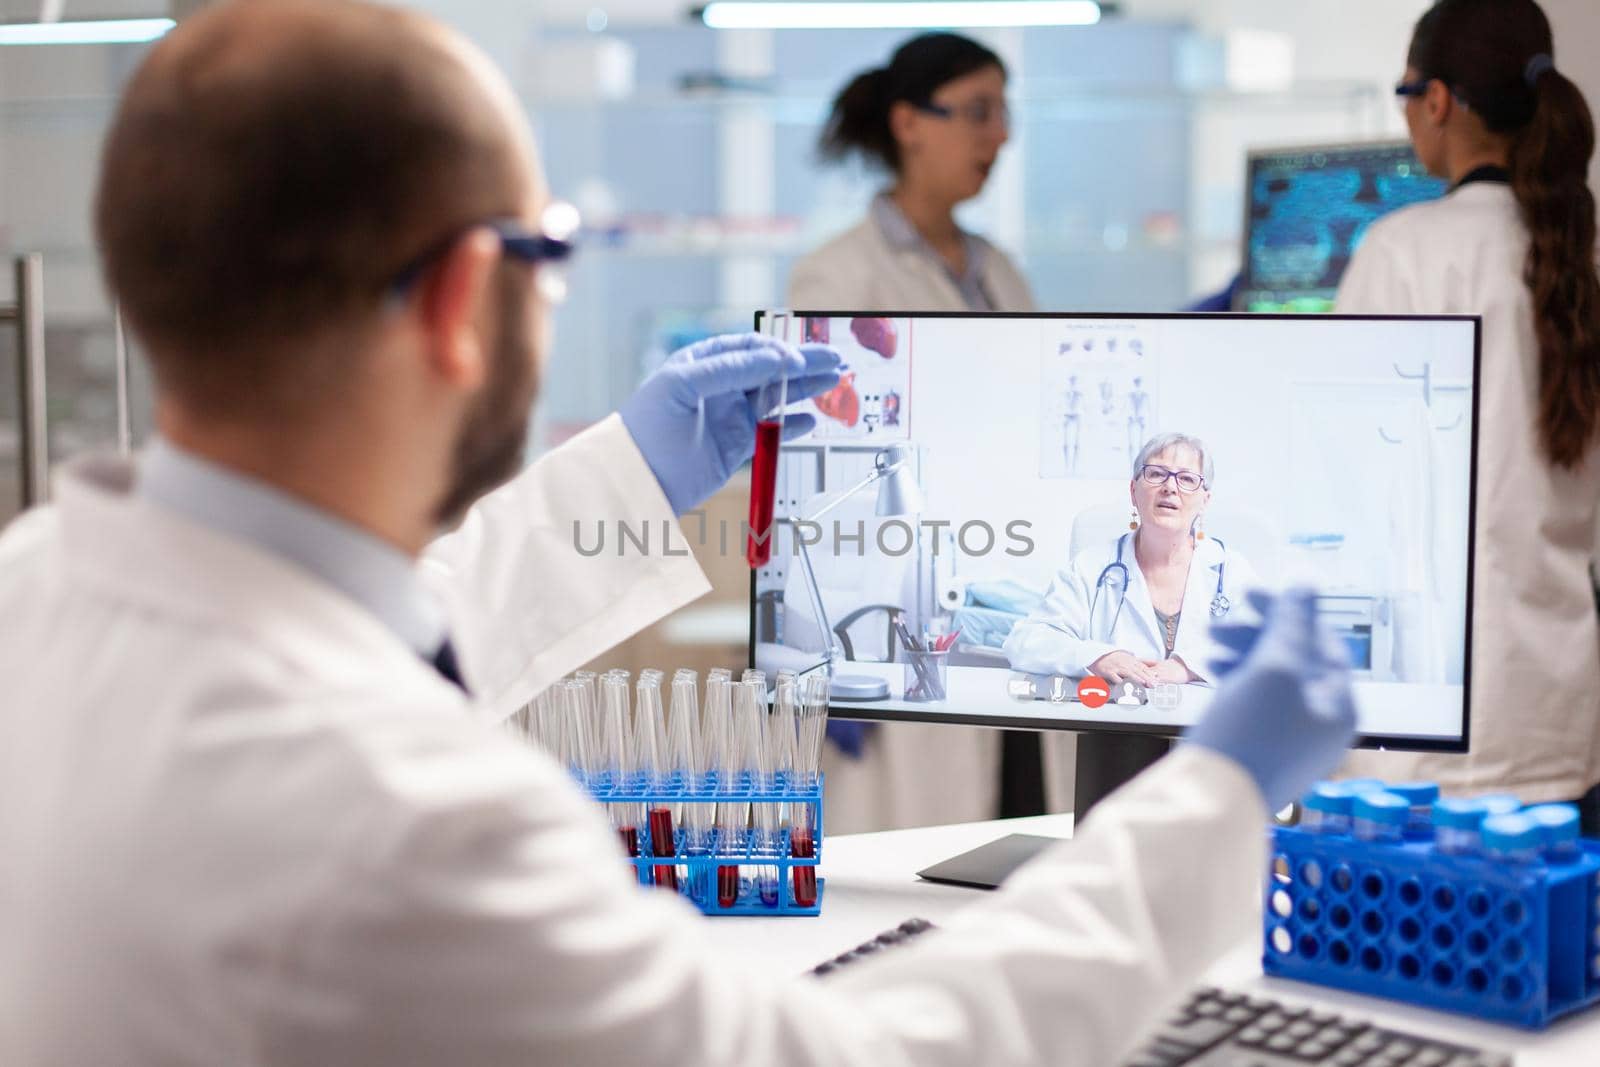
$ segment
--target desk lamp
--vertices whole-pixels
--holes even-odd
[[[814,523],[873,483],[878,484],[875,516],[884,517],[920,513],[924,506],[924,497],[912,471],[914,455],[910,445],[902,443],[888,446],[875,454],[872,473],[807,516],[785,519],[793,530],[798,545],[807,588],[815,615],[821,628],[826,650],[823,660],[799,673],[805,674],[824,667],[830,678],[830,697],[842,701],[867,701],[885,699],[890,695],[887,681],[871,675],[837,674],[837,665],[844,660],[844,651],[826,613],[805,540],[798,528],[801,523]]]

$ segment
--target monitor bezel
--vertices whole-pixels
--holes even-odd
[[[1232,311],[1242,313],[1247,310],[1243,305],[1246,288],[1246,273],[1250,268],[1250,250],[1252,215],[1251,191],[1253,183],[1253,170],[1258,161],[1265,157],[1292,153],[1370,151],[1386,149],[1407,149],[1415,156],[1414,144],[1407,138],[1386,138],[1372,141],[1354,141],[1272,147],[1258,147],[1247,150],[1245,157],[1245,179],[1242,209],[1243,219],[1241,230],[1241,264],[1240,283],[1231,299]],[[1285,314],[1278,312],[1258,314]]]
[[[1359,734],[1352,748],[1461,754],[1470,751],[1472,715],[1473,624],[1475,604],[1475,567],[1481,398],[1482,317],[1477,315],[1296,314],[1227,312],[1139,312],[1117,313],[837,310],[768,308],[754,312],[754,330],[760,333],[764,316],[784,314],[801,319],[811,317],[844,318],[862,316],[932,319],[1014,319],[1150,321],[1163,320],[1196,321],[1233,320],[1256,322],[1290,320],[1323,323],[1372,321],[1383,322],[1463,322],[1473,326],[1472,393],[1472,424],[1470,437],[1467,566],[1463,671],[1463,707],[1462,732],[1459,740],[1425,735]],[[830,702],[829,716],[855,721],[892,722],[1050,731],[1139,734],[1177,739],[1185,727],[1075,719],[969,713],[928,715],[894,709],[877,709],[849,703]],[[757,574],[752,568],[749,579],[746,665],[756,667]]]

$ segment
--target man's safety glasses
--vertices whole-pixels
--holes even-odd
[[[392,302],[402,301],[436,258],[444,253],[467,229],[487,228],[498,237],[504,256],[539,268],[536,283],[541,296],[551,303],[560,304],[568,294],[563,266],[576,252],[575,238],[580,222],[578,211],[570,204],[558,201],[550,204],[542,214],[538,230],[531,230],[520,220],[509,218],[483,220],[463,229],[416,258],[394,276],[387,289],[387,297]]]
[[[1428,86],[1432,80],[1428,78],[1419,78],[1415,80],[1399,82],[1394,88],[1394,95],[1402,101],[1423,96],[1427,91]]]
[[[1140,468],[1139,477],[1144,484],[1155,487],[1164,485],[1169,479],[1174,479],[1180,492],[1193,493],[1205,487],[1205,480],[1197,473],[1186,470],[1174,470],[1155,464],[1147,464]]]

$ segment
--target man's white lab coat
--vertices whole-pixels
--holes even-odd
[[[300,569],[131,496],[132,464],[96,457],[62,471],[53,505],[28,513],[0,536],[0,790],[0,1060],[6,1067],[495,1064],[910,1065],[1036,1063],[1106,1067],[1250,924],[1263,858],[1263,805],[1252,782],[1231,760],[1200,750],[1184,750],[1096,812],[1080,839],[1049,854],[941,930],[827,982],[742,969],[707,952],[700,919],[673,895],[633,885],[605,818],[553,760],[468,714],[467,700],[366,611]],[[663,517],[669,508],[619,420],[610,420],[543,460],[489,500],[428,560],[449,601],[467,676],[487,708],[518,700],[699,591],[704,580],[687,557],[579,558],[570,545],[573,519]]]
[[[1471,752],[1464,756],[1357,752],[1344,767],[1351,774],[1438,780],[1447,792],[1516,791],[1525,801],[1574,800],[1600,778],[1600,638],[1589,574],[1600,498],[1600,457],[1592,446],[1583,464],[1572,472],[1554,467],[1541,452],[1537,428],[1539,360],[1530,293],[1522,277],[1528,240],[1509,185],[1474,182],[1435,202],[1408,207],[1373,224],[1343,277],[1337,304],[1341,313],[1482,315],[1471,668]]]

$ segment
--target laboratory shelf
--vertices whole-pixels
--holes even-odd
[[[1269,974],[1535,1029],[1600,1002],[1600,843],[1585,840],[1581,854],[1572,862],[1513,863],[1481,856],[1440,854],[1429,841],[1383,844],[1293,828],[1274,829],[1273,860],[1265,888],[1263,970]]]

